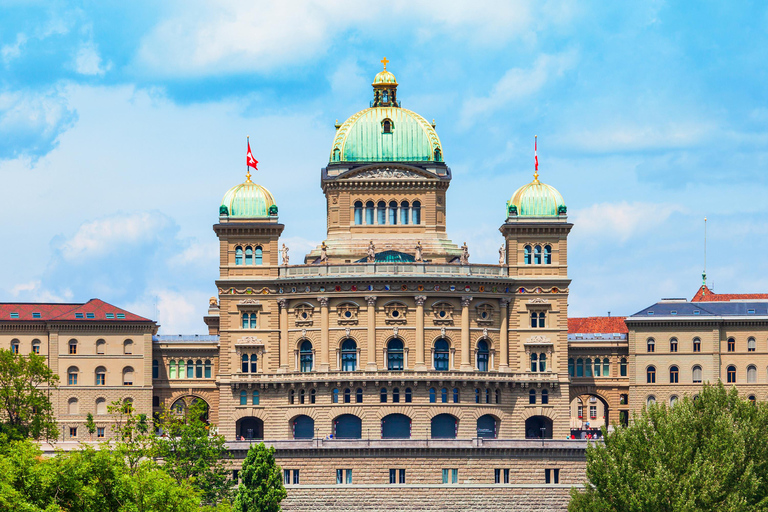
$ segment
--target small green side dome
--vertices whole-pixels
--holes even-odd
[[[275,200],[269,191],[265,188],[252,182],[247,178],[246,182],[235,186],[229,189],[224,196],[220,210],[220,214],[225,214],[224,209],[230,218],[264,218],[277,215],[277,208]]]
[[[345,162],[443,162],[443,154],[440,140],[433,126],[419,114],[403,108],[393,106],[385,107],[381,106],[362,110],[345,121],[337,130],[330,157],[330,163]]]
[[[536,217],[544,217],[557,216],[566,212],[565,202],[558,190],[551,186],[540,182],[537,177],[532,182],[519,188],[507,203],[508,214],[514,205],[517,216]]]

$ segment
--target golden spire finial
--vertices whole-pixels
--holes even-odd
[[[380,61],[383,65],[384,69],[384,71],[386,71],[386,67],[389,62],[389,60],[385,57]]]
[[[535,135],[535,167],[534,178],[534,182],[537,183],[539,182],[538,177],[539,176],[538,171],[538,167],[537,146],[537,135]]]

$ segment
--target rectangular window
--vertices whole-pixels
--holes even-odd
[[[32,346],[32,350],[35,354],[39,354],[40,352],[40,345],[38,344],[33,344]]]
[[[583,417],[583,406],[581,405],[580,404],[577,408],[577,414],[579,419],[582,419]]]
[[[77,352],[77,344],[75,343],[70,343],[69,346],[69,354],[72,355],[76,354]]]
[[[89,312],[90,313],[86,313],[86,318],[89,319],[94,319],[95,317],[95,313]]]
[[[545,484],[550,484],[551,482],[551,470],[549,469],[545,469]]]
[[[503,482],[506,484],[510,483],[509,482],[510,471],[509,469],[505,469],[503,470],[504,474],[504,478]]]
[[[232,473],[232,480],[236,482],[238,481],[239,477],[239,470],[233,470]]]
[[[389,484],[393,484],[397,483],[397,470],[395,469],[390,469],[389,472]]]
[[[117,313],[116,315],[117,319],[123,319],[125,318],[125,314],[123,313]]]
[[[399,483],[403,484],[406,483],[405,476],[405,469],[399,469],[398,474],[399,472]]]
[[[352,484],[352,469],[336,469],[336,484]]]
[[[84,318],[84,314],[82,313],[75,313],[76,320],[77,319],[82,319]]]
[[[559,469],[555,468],[556,469],[545,469],[545,484],[559,484]]]
[[[72,438],[76,438],[77,436],[77,427],[70,427],[69,430],[69,437]]]
[[[97,427],[97,438],[104,438],[105,436],[105,427]]]
[[[299,470],[293,470],[293,484],[299,484],[300,482]]]
[[[445,484],[449,483],[449,474],[450,470],[448,469],[443,469],[442,472],[442,483]]]
[[[553,470],[553,483],[558,484],[559,484],[559,468],[558,470],[557,468]]]
[[[97,373],[96,376],[96,385],[101,385],[101,386],[105,385],[105,374],[103,373]]]
[[[14,312],[10,313],[10,318],[13,319],[18,319],[19,317],[19,313],[17,312]]]
[[[455,468],[451,470],[451,483],[455,484],[458,483],[458,469]]]
[[[41,317],[41,313],[39,312],[33,312],[32,315],[33,319],[40,319]]]
[[[15,343],[11,345],[11,352],[14,354],[18,354],[19,352],[19,344]]]
[[[591,419],[595,419],[597,416],[597,407],[595,406],[590,406],[590,417]]]
[[[68,385],[77,385],[77,374],[75,373],[72,373],[68,374]]]
[[[107,313],[106,312],[105,317],[108,319],[114,319],[114,313]]]
[[[498,484],[501,483],[501,469],[495,469],[494,472],[494,483]]]
[[[286,469],[285,471],[284,469],[284,483],[285,485],[289,485],[291,482],[291,471]]]

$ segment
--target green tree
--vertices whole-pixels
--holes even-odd
[[[131,401],[114,401],[107,407],[114,420],[114,445],[104,444],[103,449],[113,450],[124,457],[132,474],[137,470],[140,462],[144,459],[152,457],[154,435],[146,414],[142,413],[136,414]]]
[[[46,364],[45,358],[33,353],[27,356],[16,354],[9,350],[0,349],[0,428],[10,439],[19,439],[29,437],[35,438],[58,439],[58,430],[48,392],[56,388],[58,378]]]
[[[587,449],[587,484],[583,490],[572,489],[569,512],[601,512],[606,511],[639,512],[693,511],[716,510],[720,512],[768,511],[768,442],[768,405],[764,403],[755,404],[739,398],[736,388],[727,391],[720,382],[717,386],[705,385],[696,401],[687,397],[672,406],[652,405],[636,416],[630,426],[604,434],[605,442],[591,444]]]
[[[96,424],[95,424],[93,416],[91,412],[88,412],[86,419],[85,426],[88,432],[89,432],[90,438],[92,441],[92,437],[96,430]]]
[[[243,463],[241,473],[241,482],[237,490],[237,495],[232,509],[237,512],[276,512],[281,510],[280,503],[287,495],[282,480],[281,468],[277,464],[274,456],[275,450],[273,446],[267,449],[263,443],[251,446]]]
[[[215,428],[207,423],[207,404],[201,400],[196,400],[189,407],[182,411],[164,408],[159,419],[159,424],[163,430],[163,435],[155,437],[155,448],[154,455],[162,459],[165,471],[180,483],[187,481],[200,492],[203,502],[211,505],[232,499],[232,491],[235,483],[229,477],[229,471],[226,466],[226,460],[231,457],[226,447],[224,437],[214,433]]]

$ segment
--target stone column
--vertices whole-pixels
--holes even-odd
[[[470,352],[470,334],[469,305],[472,300],[472,296],[462,296],[461,301],[462,310],[461,317],[461,362],[460,371],[472,371],[473,367],[471,363]]]
[[[279,299],[277,303],[279,307],[279,322],[280,334],[279,357],[279,364],[278,373],[285,373],[289,371],[289,358],[288,353],[289,349],[288,336],[288,318],[287,299]]]
[[[502,298],[499,300],[500,308],[500,335],[499,337],[500,351],[499,372],[509,372],[509,345],[508,338],[509,334],[508,323],[508,307],[510,300],[507,298]]]
[[[367,370],[377,371],[376,354],[376,311],[375,311],[377,296],[365,296],[368,305],[367,310],[367,354],[368,352]]]
[[[415,296],[416,310],[416,358],[414,370],[419,371],[426,371],[427,369],[425,362],[425,349],[424,316],[424,304],[427,298],[426,296]]]
[[[328,310],[329,300],[327,297],[318,297],[318,301],[320,302],[321,310],[321,344],[320,364],[318,367],[318,372],[328,372],[330,368],[329,357],[329,308]]]

